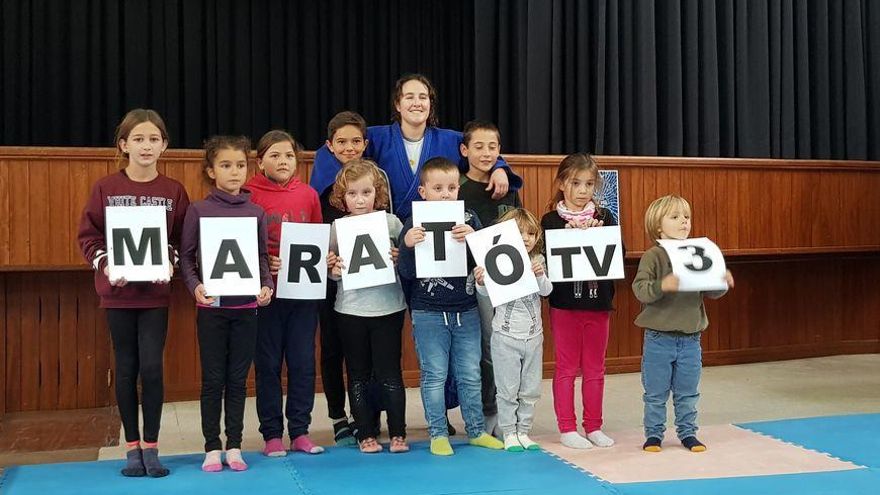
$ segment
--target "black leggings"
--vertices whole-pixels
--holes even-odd
[[[116,368],[116,379],[115,388],[116,398],[127,442],[132,442],[140,440],[137,384],[139,375],[141,381],[144,424],[143,441],[150,443],[158,442],[164,394],[163,373],[163,353],[167,333],[168,307],[143,309],[107,309],[106,314],[114,351]]]
[[[202,377],[202,383],[200,403],[202,426],[206,452],[223,449],[220,437],[221,412],[225,421],[226,449],[240,448],[243,434],[243,421],[247,389],[247,378],[255,353],[257,333],[257,311],[253,308],[201,308],[197,309],[197,328]]]
[[[376,409],[371,405],[370,394],[371,383],[375,380],[387,412],[389,433],[391,437],[406,435],[405,415],[406,399],[401,370],[401,335],[405,312],[401,311],[393,314],[376,317],[363,317],[336,313],[345,353],[345,361],[348,373],[348,385],[351,408],[358,431],[358,440],[377,436],[376,425]]]
[[[329,418],[334,419],[346,418],[345,407],[346,396],[343,372],[343,363],[344,357],[340,331],[337,320],[337,314],[334,310],[337,290],[337,282],[327,279],[327,298],[319,303],[320,327],[320,360],[322,384],[328,406]]]

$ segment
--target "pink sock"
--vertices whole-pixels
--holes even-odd
[[[300,451],[305,452],[311,454],[319,454],[324,452],[324,448],[320,446],[311,441],[311,440],[308,436],[304,434],[299,436],[294,439],[291,445],[291,450]]]

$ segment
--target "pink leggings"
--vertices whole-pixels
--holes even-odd
[[[602,409],[604,390],[605,358],[609,334],[610,311],[571,310],[550,308],[550,318],[555,346],[555,371],[553,381],[554,408],[560,433],[577,431],[577,420],[574,405],[574,382],[578,374],[582,374],[583,426],[586,434],[600,429],[602,425]]]

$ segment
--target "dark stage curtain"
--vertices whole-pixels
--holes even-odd
[[[0,143],[8,145],[109,146],[114,126],[127,109],[141,105],[158,109],[167,120],[174,147],[199,147],[204,138],[215,133],[240,133],[256,138],[270,128],[288,128],[311,149],[323,143],[327,119],[341,109],[359,110],[371,124],[388,123],[390,86],[402,72],[426,73],[438,87],[441,126],[459,128],[473,116],[496,121],[502,128],[506,152],[565,153],[582,150],[610,154],[862,159],[880,159],[880,2],[872,0],[616,0],[282,1],[140,0],[27,1],[3,0],[0,18],[2,33]]]
[[[475,3],[475,75],[475,113],[496,119],[518,151],[533,153],[585,150],[606,154],[862,159],[880,160],[880,2],[820,0],[686,0],[682,1],[489,0]]]
[[[405,72],[423,72],[433,80],[439,91],[438,117],[447,127],[469,121],[473,106],[471,55],[473,36],[469,3],[445,0],[368,2],[345,0],[264,1],[154,0],[29,1],[1,0],[2,56],[0,131],[3,145],[111,146],[114,128],[129,108],[151,107],[163,114],[174,147],[198,148],[210,134],[244,134],[256,139],[270,128],[287,128],[311,150],[325,142],[327,121],[338,111],[350,109],[360,111],[371,125],[391,122],[390,92],[396,79]]]

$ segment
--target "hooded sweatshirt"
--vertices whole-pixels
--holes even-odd
[[[258,173],[250,179],[245,187],[250,191],[250,198],[253,203],[259,206],[265,211],[267,223],[269,254],[278,257],[282,222],[313,223],[322,223],[322,216],[321,207],[317,193],[313,188],[294,177],[284,186],[270,180],[263,173]]]
[[[201,282],[199,266],[200,219],[204,217],[256,217],[258,228],[258,245],[261,286],[275,289],[268,265],[266,216],[262,209],[250,201],[250,192],[243,188],[236,196],[214,188],[204,200],[191,204],[186,215],[182,233],[180,263],[183,278],[190,294],[193,295],[195,289]],[[223,296],[218,298],[220,307],[241,307],[256,306],[256,298],[252,296]]]

